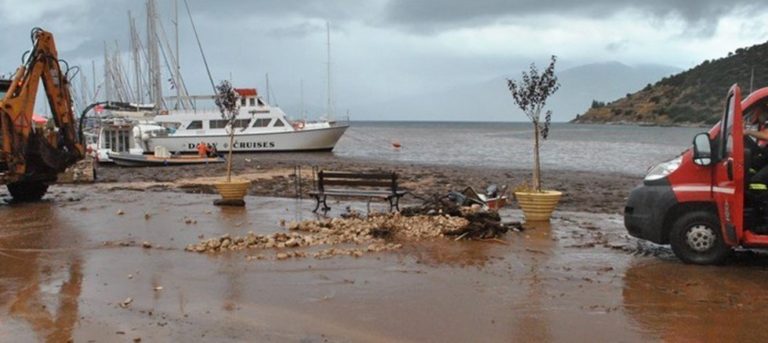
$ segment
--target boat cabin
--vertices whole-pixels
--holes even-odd
[[[280,108],[271,106],[262,99],[255,88],[236,88],[235,90],[240,96],[240,114],[233,124],[239,133],[254,133],[273,132],[294,131],[295,129],[291,122]],[[154,117],[157,123],[167,128],[167,134],[171,136],[192,135],[196,136],[205,135],[217,135],[226,134],[227,121],[222,119],[218,110],[210,111],[179,111],[166,115]]]

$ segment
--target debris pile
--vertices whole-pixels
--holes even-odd
[[[277,232],[265,235],[260,235],[249,231],[244,237],[233,237],[229,234],[202,240],[195,244],[188,245],[185,250],[204,253],[250,249],[283,249],[318,246],[332,246],[344,244],[367,245],[367,248],[331,248],[318,251],[313,254],[316,259],[338,255],[362,256],[366,252],[376,252],[400,249],[403,245],[386,241],[414,241],[438,238],[467,226],[469,222],[465,218],[446,216],[416,216],[406,217],[396,213],[374,215],[364,218],[356,216],[323,220],[311,220],[299,222],[282,223],[290,232]],[[307,253],[295,251],[280,251],[275,258],[282,260],[293,257],[306,257]]]
[[[463,218],[467,220],[468,224],[453,230],[444,230],[443,234],[449,236],[456,236],[460,238],[475,239],[487,239],[499,237],[511,230],[516,231],[523,231],[522,224],[518,222],[502,223],[498,212],[483,210],[481,206],[476,204],[469,206],[459,206],[454,199],[448,196],[435,195],[425,200],[422,205],[405,208],[401,213],[405,216],[442,216],[446,215]]]
[[[263,235],[248,232],[244,237],[233,237],[229,234],[207,239],[201,239],[198,243],[188,245],[185,250],[201,253],[211,253],[249,249],[276,249],[275,259],[281,260],[311,256],[319,259],[338,255],[361,256],[366,253],[396,250],[402,248],[402,244],[395,243],[433,239],[449,236],[457,239],[482,239],[497,238],[510,230],[521,231],[523,226],[519,223],[502,223],[498,213],[485,211],[479,206],[459,206],[446,197],[435,196],[420,206],[406,208],[401,213],[383,214],[375,213],[365,217],[356,212],[345,213],[341,218],[295,222],[280,222],[289,232],[279,232]],[[330,245],[332,247],[310,252],[294,249]],[[337,247],[340,245],[354,245],[367,247]],[[262,256],[251,256],[251,259],[262,259]]]

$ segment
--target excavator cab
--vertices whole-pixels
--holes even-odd
[[[10,80],[0,80],[0,98],[3,98],[10,87],[12,81]]]

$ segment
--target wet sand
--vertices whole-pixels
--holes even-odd
[[[439,240],[408,244],[403,249],[358,257],[342,256],[326,259],[275,260],[276,251],[241,251],[212,255],[184,252],[184,247],[200,238],[248,232],[269,233],[280,229],[279,220],[313,219],[311,202],[281,198],[247,197],[247,208],[218,208],[211,205],[214,195],[177,192],[109,190],[97,185],[55,187],[43,203],[0,205],[0,341],[133,341],[226,341],[379,342],[400,341],[455,342],[480,341],[679,341],[768,340],[768,332],[756,329],[766,316],[767,259],[741,255],[742,261],[726,267],[689,267],[674,259],[668,249],[636,241],[626,236],[620,215],[557,211],[551,224],[527,227],[526,231],[506,234],[504,243]],[[519,211],[505,208],[501,215],[507,220],[521,220]],[[248,255],[264,254],[263,260],[248,259]],[[364,203],[351,203],[356,208],[365,208]],[[146,240],[152,248],[141,247]]]
[[[403,164],[336,157],[331,153],[291,153],[287,154],[235,154],[233,161],[235,174],[253,181],[249,195],[288,197],[296,197],[294,169],[297,165],[302,167],[304,197],[312,186],[312,167],[329,170],[359,171],[364,170],[381,170],[397,172],[403,186],[417,196],[444,194],[451,190],[461,191],[469,185],[481,191],[490,184],[507,185],[512,189],[518,185],[530,182],[531,170],[523,170],[411,164]],[[553,170],[543,170],[543,187],[565,192],[558,207],[563,210],[599,213],[622,213],[629,191],[642,180],[641,176],[610,173]],[[202,165],[167,168],[150,167],[129,169],[105,165],[98,170],[98,180],[104,187],[114,189],[135,189],[174,190],[197,193],[213,193],[212,179],[225,174],[226,166],[221,164],[207,166]],[[407,197],[404,201],[419,202],[419,198]]]

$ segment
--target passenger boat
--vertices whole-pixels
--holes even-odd
[[[289,120],[284,112],[279,107],[271,106],[252,88],[236,89],[240,97],[240,114],[234,125],[235,131],[233,151],[238,152],[331,151],[349,126],[348,121],[344,123],[326,120],[311,122],[303,120]],[[198,144],[202,142],[221,151],[229,150],[229,139],[227,123],[216,109],[207,111],[173,111],[166,115],[159,115],[154,118],[154,123],[165,128],[165,130],[147,130],[149,137],[144,141],[147,151],[153,151],[157,147],[163,147],[172,152],[195,152]]]
[[[197,155],[176,155],[164,156],[137,154],[124,153],[108,153],[110,160],[114,162],[116,165],[128,167],[157,166],[189,165],[192,164],[205,164],[222,163],[226,161],[224,158],[218,157],[201,157]]]

